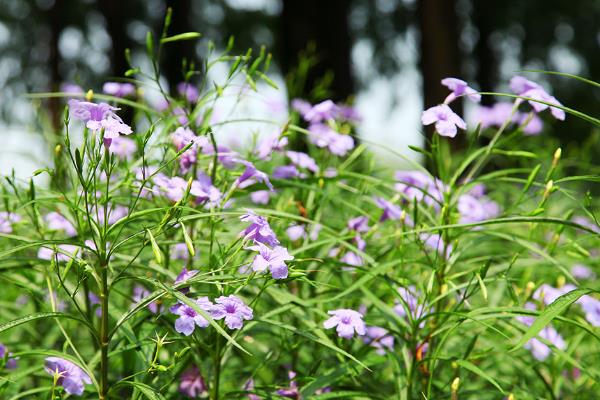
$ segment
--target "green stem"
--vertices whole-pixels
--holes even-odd
[[[108,391],[108,359],[109,337],[109,329],[108,296],[109,292],[108,279],[108,261],[105,257],[100,264],[101,274],[101,291],[100,295],[102,316],[101,314],[100,337],[100,348],[101,352],[100,369],[100,388],[99,399],[104,400]]]
[[[221,367],[221,350],[220,335],[217,335],[216,340],[216,347],[214,361],[214,374],[213,391],[212,400],[218,400],[219,398],[220,375]]]

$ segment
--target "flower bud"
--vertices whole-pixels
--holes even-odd
[[[526,286],[525,293],[525,297],[529,297],[533,291],[533,290],[535,287],[536,286],[534,282],[530,281],[529,281]]]
[[[458,390],[460,383],[460,378],[458,377],[456,377],[453,381],[451,385],[451,389],[453,393],[456,393]]]
[[[558,148],[555,152],[553,158],[552,166],[555,167],[560,159],[561,157],[562,152],[561,148]]]
[[[91,90],[87,90],[89,91],[87,92],[85,97],[87,101],[91,102],[93,98],[94,94],[93,90],[89,89]]]
[[[557,287],[560,288],[564,286],[566,282],[566,280],[564,276],[562,275],[557,278]]]
[[[553,181],[554,180],[549,180],[546,184],[545,190],[543,195],[543,199],[546,200],[549,196],[552,191],[554,186]]]
[[[57,157],[60,153],[62,148],[60,144],[57,144],[54,149],[54,152]]]

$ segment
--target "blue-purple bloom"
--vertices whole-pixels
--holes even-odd
[[[20,221],[21,217],[17,214],[4,211],[0,211],[0,233],[12,233],[13,230],[12,225]]]
[[[438,252],[442,256],[446,258],[452,253],[453,247],[451,244],[445,244],[441,236],[438,234],[431,233],[431,234],[426,233],[422,233],[419,237],[427,247]]]
[[[366,329],[366,334],[362,338],[364,343],[369,345],[375,348],[378,354],[383,355],[388,351],[393,351],[394,347],[394,337],[384,328],[376,326],[368,326]]]
[[[276,392],[279,396],[292,399],[301,399],[301,395],[298,386],[297,382],[295,381],[296,373],[290,369],[288,372],[289,383],[289,387],[280,389],[279,388]]]
[[[535,114],[529,115],[529,113],[513,112],[514,105],[512,103],[504,102],[498,102],[490,106],[480,106],[477,110],[477,122],[480,123],[482,128],[495,127],[500,127],[509,119],[514,123],[520,125],[526,135],[537,135],[543,130],[543,123],[540,117]]]
[[[6,360],[5,368],[10,369],[15,369],[17,366],[17,361],[16,359],[11,357],[12,353],[8,352],[6,347],[4,344],[0,343],[0,361],[2,361]]]
[[[122,136],[118,136],[112,139],[109,147],[109,151],[114,154],[119,158],[123,160],[132,160],[133,156],[137,149],[135,141],[131,139]]]
[[[497,203],[484,196],[476,197],[469,194],[463,194],[458,198],[457,208],[460,214],[460,222],[465,224],[470,223],[474,223],[494,218],[499,215],[500,209]]]
[[[511,90],[518,95],[524,97],[533,99],[528,101],[534,110],[538,113],[548,108],[549,108],[552,115],[559,120],[564,120],[566,115],[564,110],[556,107],[549,106],[548,104],[554,104],[552,105],[563,106],[557,99],[546,92],[540,85],[521,76],[514,76],[510,81]]]
[[[97,103],[86,102],[74,99],[68,101],[70,114],[73,118],[81,120],[86,123],[86,127],[92,130],[97,131],[104,128],[104,139],[105,145],[110,146],[111,140],[117,137],[121,134],[128,135],[132,133],[131,128],[126,124],[122,120],[114,111],[120,110],[105,103]]]
[[[456,136],[457,132],[457,127],[466,131],[467,126],[463,119],[453,112],[447,104],[441,104],[441,105],[435,106],[423,111],[421,119],[423,125],[429,125],[435,123],[436,132],[442,136],[450,137],[452,138]]]
[[[85,384],[91,384],[92,382],[88,374],[81,369],[80,367],[65,359],[57,357],[47,357],[45,361],[45,370],[50,374],[57,377],[57,383],[65,388],[65,392],[71,395],[79,396],[83,394]]]
[[[286,151],[286,155],[290,160],[294,164],[299,167],[307,169],[315,173],[319,173],[319,168],[314,159],[307,154],[302,152],[292,151]]]
[[[261,216],[259,216],[250,210],[246,214],[240,217],[240,220],[244,222],[249,222],[250,224],[242,233],[245,240],[252,240],[258,243],[262,243],[274,247],[280,243],[266,219]]]
[[[250,193],[250,199],[254,204],[258,204],[265,205],[269,203],[271,192],[267,190],[261,190]]]
[[[258,182],[263,182],[272,192],[274,189],[271,183],[267,174],[257,169],[251,162],[240,160],[240,162],[246,166],[245,170],[242,174],[237,180],[237,185],[241,188],[245,188],[254,184]]]
[[[183,96],[188,102],[193,103],[197,101],[199,97],[199,92],[197,88],[190,83],[188,82],[180,82],[177,86],[177,90],[179,94]]]
[[[255,257],[252,264],[252,269],[256,272],[262,272],[269,268],[272,275],[273,279],[285,279],[288,275],[288,269],[286,262],[294,259],[295,258],[288,253],[287,249],[281,246],[276,246],[272,249],[265,245],[257,241],[256,245],[248,248],[250,250],[256,251],[259,253]]]
[[[349,230],[353,230],[360,233],[368,232],[370,228],[368,225],[369,220],[368,217],[364,216],[359,216],[348,220],[348,221],[347,225]]]
[[[295,165],[284,165],[275,167],[272,173],[272,177],[276,179],[285,179],[300,178],[304,178],[307,176],[300,172]]]
[[[45,247],[40,248],[37,255],[39,259],[48,260],[56,259],[59,262],[67,262],[73,258],[80,248],[74,245],[65,244],[61,244],[57,246],[57,251],[56,252],[52,249]]]
[[[481,99],[481,95],[477,91],[472,88],[468,86],[467,82],[460,79],[454,78],[449,77],[449,78],[442,79],[441,83],[445,86],[452,91],[445,100],[443,104],[449,104],[453,101],[460,96],[465,96],[469,99],[475,102],[479,102]]]
[[[170,308],[171,312],[179,316],[175,322],[175,330],[178,332],[188,336],[192,334],[196,326],[204,328],[210,325],[209,321],[199,314],[195,309],[184,303],[178,303]],[[212,312],[213,305],[207,297],[200,297],[195,301],[198,307],[208,313]]]
[[[255,150],[258,158],[262,160],[266,160],[270,159],[273,152],[276,151],[282,151],[288,143],[288,137],[282,137],[279,132],[275,132],[275,133],[259,142]]]
[[[575,278],[580,279],[594,279],[596,278],[596,274],[587,266],[582,264],[576,264],[571,267],[571,273]]]
[[[121,98],[129,96],[135,94],[136,89],[134,85],[130,83],[110,82],[105,82],[102,91],[106,94]]]
[[[351,339],[354,335],[355,331],[357,335],[361,336],[366,334],[366,326],[363,320],[363,315],[356,311],[351,309],[339,309],[328,311],[328,314],[332,316],[324,322],[323,325],[325,329],[330,329],[336,327],[338,336],[347,339]]]
[[[240,298],[234,295],[230,295],[228,296],[221,296],[216,299],[211,311],[211,316],[216,320],[224,319],[227,326],[231,329],[241,329],[243,326],[243,320],[253,320],[253,310],[245,304]]]
[[[380,222],[383,222],[389,219],[392,220],[400,220],[402,216],[402,211],[400,207],[388,201],[381,197],[375,197],[375,204],[380,208],[384,210],[380,218]]]
[[[554,327],[550,325],[546,325],[540,332],[537,337],[530,339],[524,346],[525,348],[530,350],[535,358],[540,361],[544,361],[551,353],[550,347],[545,343],[540,340],[540,338],[545,340],[559,349],[562,350],[566,349],[566,344],[563,338]],[[520,316],[516,319],[528,326],[531,326],[535,320],[535,318],[531,316]],[[535,305],[531,303],[526,303],[524,307],[530,310],[536,310]]]
[[[427,313],[427,309],[420,299],[420,294],[413,285],[406,287],[401,287],[397,288],[401,301],[397,302],[394,308],[394,310],[398,316],[405,317],[409,316],[413,320],[417,320],[423,317]],[[421,322],[420,326],[424,326],[424,322]]]
[[[322,148],[327,147],[332,154],[339,156],[343,156],[353,149],[355,144],[353,138],[349,135],[338,133],[326,124],[320,123],[313,123],[308,127],[310,141],[317,146]]]
[[[290,226],[286,229],[286,233],[287,235],[290,240],[295,241],[305,237],[306,233],[306,229],[305,225],[299,224],[295,224]]]
[[[44,219],[48,228],[51,230],[64,232],[67,236],[71,237],[78,235],[76,230],[70,221],[60,214],[56,212],[51,212],[45,215]]]
[[[180,383],[178,388],[178,392],[190,398],[198,398],[206,396],[208,387],[205,382],[204,379],[199,370],[196,366],[192,366],[184,371],[180,378]]]

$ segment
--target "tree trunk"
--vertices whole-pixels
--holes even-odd
[[[447,88],[439,84],[442,79],[448,77],[460,77],[461,67],[458,43],[459,37],[459,29],[455,10],[456,0],[419,0],[417,6],[417,13],[420,30],[420,67],[422,75],[423,86],[422,90],[425,109],[441,103],[449,93]],[[450,143],[453,149],[463,148],[465,142],[463,133],[459,133]],[[462,103],[458,100],[451,105],[456,114],[462,115]],[[430,146],[434,129],[430,126],[425,129],[427,137],[427,147]]]
[[[317,98],[310,98],[313,90],[321,78],[328,73],[332,74],[328,97],[335,101],[345,100],[354,93],[354,82],[351,69],[351,42],[348,23],[350,0],[285,0],[283,4],[283,8],[281,20],[281,63],[284,74],[288,75],[298,64],[299,56],[312,43],[315,47],[317,62],[308,72],[304,85],[298,93],[288,89],[290,96],[306,98],[311,101],[322,100]]]

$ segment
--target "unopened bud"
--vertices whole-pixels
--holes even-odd
[[[533,291],[533,290],[535,287],[536,286],[534,282],[530,281],[529,281],[526,286],[525,292],[525,296],[528,297],[530,296]]]
[[[445,295],[443,294],[447,293],[448,289],[448,285],[445,283],[441,285],[440,290],[440,294]]]
[[[560,159],[561,157],[562,152],[561,148],[558,148],[555,152],[553,158],[552,166],[555,167]]]
[[[564,286],[566,282],[566,280],[564,276],[562,275],[557,278],[557,287],[560,288]]]
[[[554,180],[549,180],[546,185],[543,197],[545,199],[547,199],[551,192],[554,186],[553,181]]]
[[[457,369],[459,366],[459,364],[455,361],[454,360],[451,364],[451,366],[453,369]]]
[[[453,393],[456,393],[458,390],[460,383],[460,378],[458,377],[456,377],[453,381],[451,385],[451,389]]]
[[[91,102],[93,98],[94,94],[93,90],[90,89],[86,94],[85,99],[86,97],[86,100]]]
[[[511,393],[507,396],[506,400],[515,400],[515,396]]]
[[[57,144],[54,149],[54,154],[58,156],[60,153],[62,148],[60,144]]]

